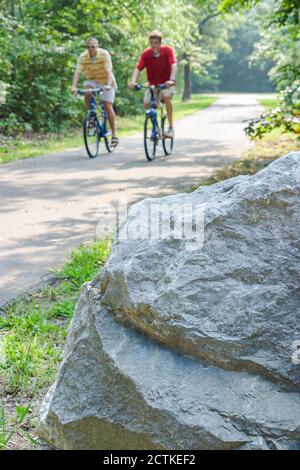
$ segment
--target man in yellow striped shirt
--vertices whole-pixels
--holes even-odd
[[[116,136],[115,117],[113,106],[117,84],[113,72],[111,57],[108,51],[99,47],[98,39],[94,38],[90,38],[87,42],[87,50],[80,54],[75,72],[71,89],[73,94],[77,94],[77,87],[82,73],[85,77],[84,88],[88,90],[88,89],[100,87],[103,88],[102,99],[103,100],[112,132],[112,145],[116,146],[118,144],[118,140]],[[86,94],[86,104],[88,109],[90,109],[91,94]]]

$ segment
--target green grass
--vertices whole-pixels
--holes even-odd
[[[71,257],[55,274],[57,279],[54,285],[47,285],[41,290],[25,298],[6,308],[0,319],[0,393],[4,400],[0,399],[0,448],[13,447],[18,449],[18,438],[24,439],[24,435],[31,446],[35,443],[31,433],[22,435],[21,426],[27,414],[19,421],[21,410],[29,409],[31,402],[37,398],[41,392],[52,383],[62,358],[64,344],[66,339],[68,327],[83,283],[92,279],[105,263],[111,248],[111,240],[107,239],[100,241],[96,240],[73,250]],[[13,407],[14,413],[10,411]]]
[[[275,108],[279,105],[279,102],[277,98],[266,98],[264,99],[260,99],[258,100],[261,105],[266,108],[266,111],[270,111]]]
[[[26,425],[27,418],[30,412],[30,405],[26,406],[16,406],[14,412],[13,416],[7,418],[4,407],[0,404],[0,450],[4,450],[9,449],[10,442],[17,433],[20,433],[24,438],[28,440],[35,446],[36,442],[24,429]]]
[[[180,119],[184,117],[194,113],[202,109],[206,108],[210,106],[217,100],[217,96],[212,96],[192,95],[192,99],[187,102],[182,102],[180,98],[177,96],[174,97],[174,115],[175,119]]]
[[[35,136],[31,138],[19,137],[15,139],[5,139],[2,143],[0,138],[0,164],[9,162],[21,159],[30,158],[53,152],[62,151],[66,149],[81,147],[83,144],[82,131],[79,129],[71,134],[52,134]],[[211,105],[217,98],[214,96],[209,96],[193,95],[190,102],[182,103],[179,96],[174,96],[174,115],[175,119],[179,119],[205,108]],[[144,114],[142,113],[136,116],[132,116],[118,117],[117,123],[119,136],[122,137],[136,133],[142,130],[144,119]]]

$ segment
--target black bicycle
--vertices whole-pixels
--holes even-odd
[[[155,93],[156,89],[160,91],[167,87],[164,85],[151,85],[146,87],[141,85],[136,85],[135,89],[138,90],[145,88],[150,90],[150,109],[146,110],[146,114],[144,126],[144,145],[146,157],[150,161],[154,160],[156,156],[156,150],[160,140],[162,141],[162,144],[165,155],[171,155],[173,150],[174,139],[169,137],[165,137],[165,130],[167,126],[167,117],[165,113],[165,108],[161,99],[156,100]],[[157,109],[161,109],[160,125],[159,125]]]
[[[83,124],[83,132],[85,147],[90,158],[94,158],[98,156],[101,139],[103,139],[107,150],[110,153],[114,151],[115,147],[110,144],[110,137],[112,133],[108,128],[108,122],[107,113],[106,113],[104,104],[101,100],[101,113],[99,117],[96,108],[96,96],[102,94],[103,90],[101,87],[88,90],[78,90],[78,95],[84,95],[92,93],[90,105],[90,109],[86,113]]]

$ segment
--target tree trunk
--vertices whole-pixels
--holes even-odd
[[[184,87],[182,99],[184,101],[189,101],[191,98],[191,71],[190,64],[188,61],[184,66]]]
[[[16,58],[17,52],[17,31],[15,28],[12,33],[13,52],[12,63],[12,83],[16,83],[17,71],[17,62]],[[16,0],[12,0],[10,6],[10,13],[12,18],[15,19],[17,18],[16,4]]]

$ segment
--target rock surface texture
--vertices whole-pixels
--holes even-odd
[[[160,199],[146,199],[132,206],[104,270],[91,282],[84,286],[70,328],[64,358],[56,381],[47,394],[40,411],[39,435],[56,448],[80,449],[300,449],[300,364],[292,360],[293,344],[300,339],[300,153],[294,152],[274,162],[254,176],[242,176],[208,187],[203,187],[189,194],[180,194]],[[155,232],[148,224],[160,210],[160,231]],[[197,218],[198,208],[203,208],[204,244],[199,243],[202,218]],[[186,236],[188,226],[192,226],[193,215],[194,239]],[[174,236],[164,236],[166,226],[170,226]],[[149,232],[161,234],[149,240]],[[178,236],[182,224],[185,237]]]

